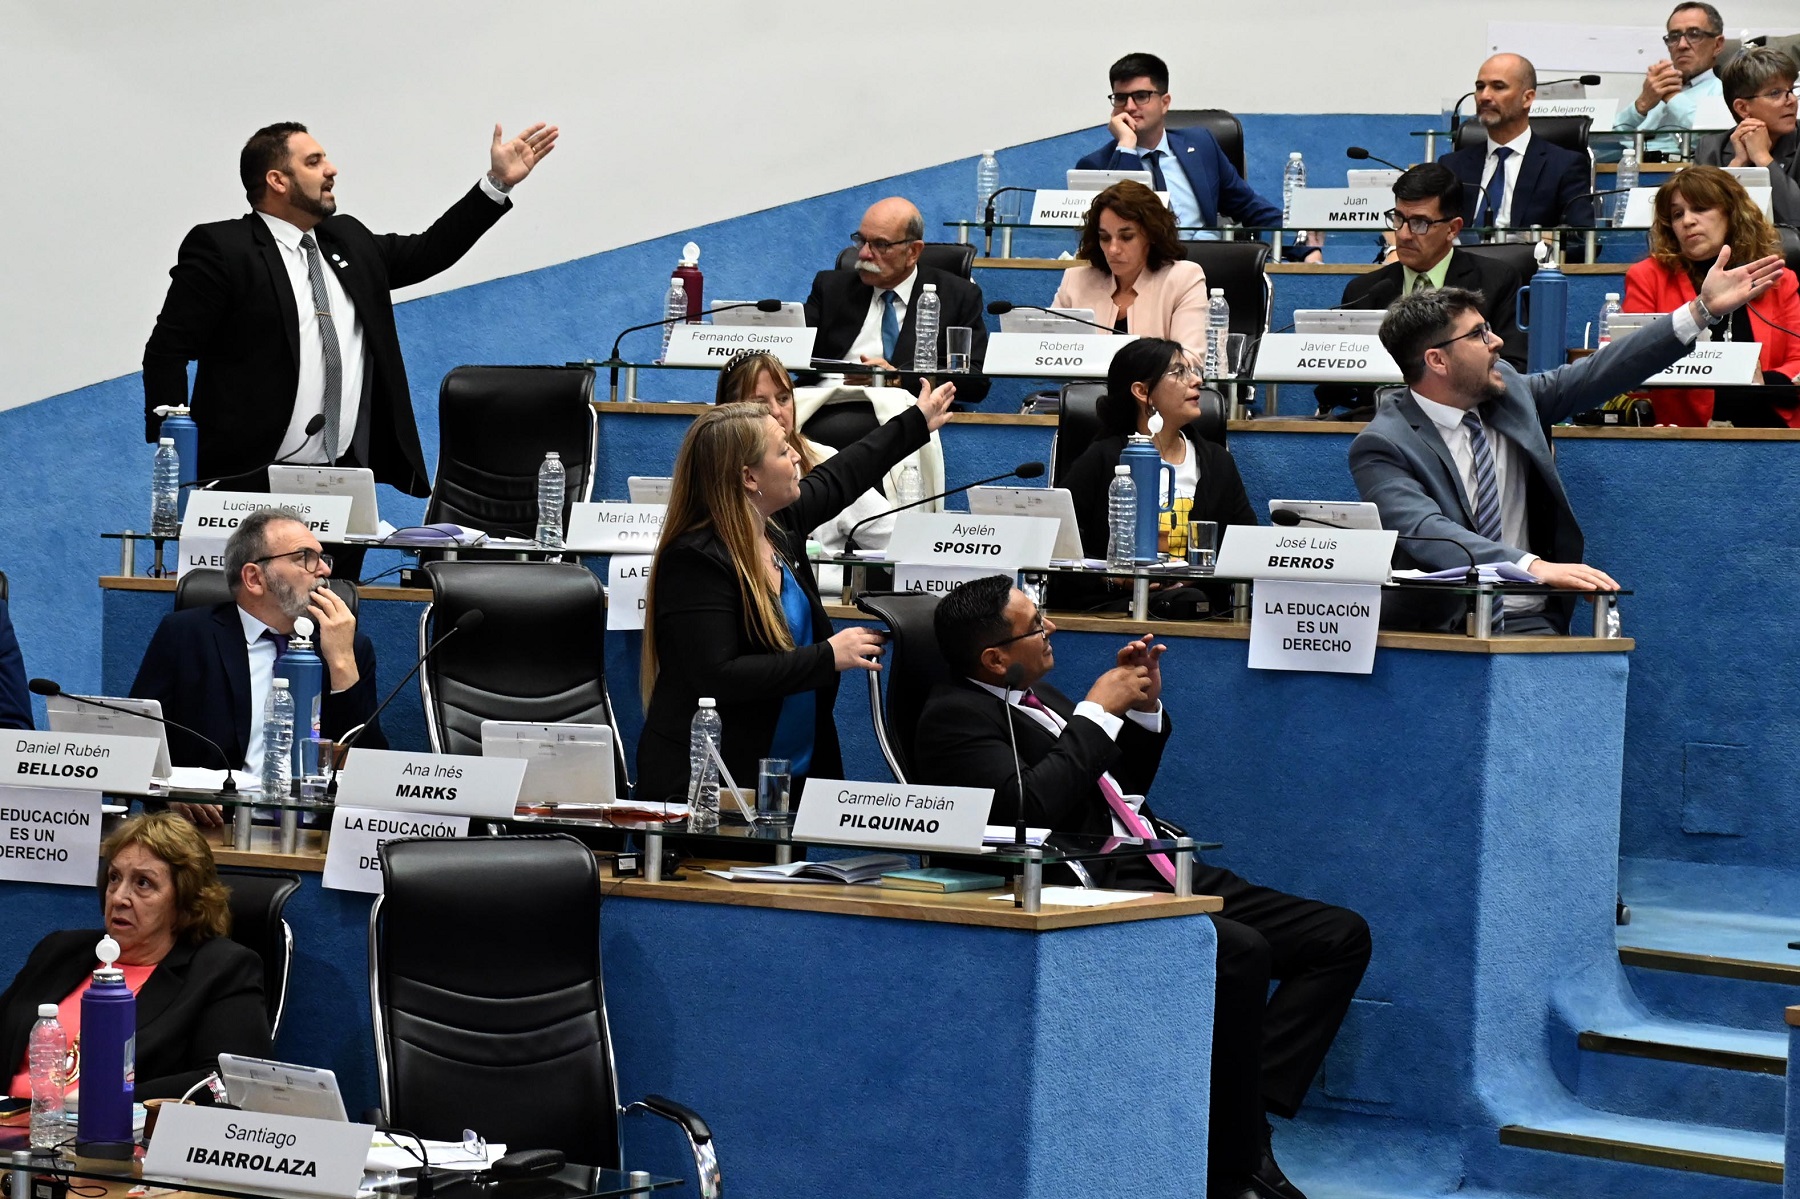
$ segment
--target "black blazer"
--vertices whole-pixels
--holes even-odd
[[[0,600],[0,728],[33,729],[34,722],[22,656],[10,618],[8,601]]]
[[[1551,143],[1545,138],[1534,134],[1525,153],[1514,191],[1507,223],[1512,228],[1564,225],[1590,227],[1594,224],[1594,201],[1590,196],[1591,164],[1585,156]],[[1486,139],[1475,145],[1443,155],[1438,160],[1464,183],[1464,223],[1473,225],[1482,198],[1481,179],[1487,156]]]
[[[299,371],[298,311],[280,249],[263,219],[254,211],[238,219],[196,226],[182,241],[164,304],[145,348],[143,366],[147,440],[156,440],[161,422],[153,407],[188,403],[187,363],[198,360],[191,413],[199,428],[199,463],[182,463],[183,475],[199,478],[248,474],[275,458],[292,413]],[[313,229],[324,263],[343,262],[336,275],[355,307],[364,343],[365,390],[351,455],[382,481],[416,497],[428,494],[429,485],[393,313],[391,291],[428,279],[457,262],[512,205],[494,203],[477,185],[420,235],[374,234],[352,216],[334,215]]]
[[[812,354],[820,358],[844,359],[862,326],[876,292],[855,270],[831,270],[818,272],[804,307],[806,322],[817,330]],[[940,329],[955,327],[971,328],[973,369],[980,370],[984,362],[988,336],[984,320],[983,295],[978,285],[945,271],[921,265],[917,269],[905,319],[897,337],[893,364],[898,367],[911,367],[914,357],[916,301],[925,283],[935,284],[940,303]],[[976,404],[988,393],[989,381],[984,377],[957,380],[958,402]],[[916,393],[917,378],[907,375],[901,385]]]
[[[1070,491],[1080,531],[1085,556],[1105,559],[1109,540],[1109,488],[1127,440],[1124,435],[1105,435],[1096,439],[1069,467],[1060,485]],[[1231,454],[1227,449],[1197,436],[1189,425],[1183,429],[1200,470],[1190,520],[1214,521],[1223,525],[1255,525],[1259,523]]]
[[[659,667],[637,749],[638,795],[648,802],[685,796],[689,771],[689,727],[701,696],[715,698],[722,719],[722,756],[739,785],[749,785],[771,745],[784,696],[813,690],[816,702],[813,756],[809,774],[841,778],[842,761],[832,716],[839,680],[829,639],[833,634],[804,551],[808,532],[831,519],[877,483],[892,466],[928,442],[929,432],[921,410],[913,406],[819,465],[801,481],[799,500],[774,516],[776,548],[789,561],[810,605],[814,643],[782,651],[750,632],[736,569],[725,545],[710,527],[678,537],[659,552],[652,570],[654,631]]]
[[[263,986],[264,966],[255,951],[222,936],[194,944],[181,939],[153,971],[137,995],[135,1099],[176,1097],[217,1067],[217,1057],[222,1051],[266,1058],[270,1049],[270,1032]],[[61,1002],[98,965],[93,952],[103,930],[76,930],[51,933],[36,945],[14,981],[0,997],[0,1064],[10,1076],[21,1069],[39,1004]]]
[[[232,769],[241,769],[249,743],[252,719],[261,720],[262,713],[251,713],[248,652],[235,602],[174,612],[163,618],[152,638],[130,690],[131,697],[160,700],[166,718],[192,727],[218,743],[231,758]],[[354,646],[359,675],[358,683],[341,693],[331,693],[328,665],[321,709],[321,734],[335,740],[355,726],[370,719],[376,707],[375,654],[369,638],[358,629]],[[172,726],[167,730],[172,764],[219,769],[218,755],[200,739]],[[372,723],[355,744],[372,748],[388,748],[378,723]]]
[[[1492,328],[1505,342],[1501,356],[1522,373],[1526,368],[1528,343],[1516,320],[1516,295],[1522,281],[1515,270],[1497,259],[1458,251],[1453,248],[1445,277],[1446,286],[1481,292],[1484,298],[1482,314]],[[1395,261],[1375,271],[1354,277],[1345,286],[1340,307],[1367,310],[1384,310],[1400,297],[1404,283],[1404,267]]]

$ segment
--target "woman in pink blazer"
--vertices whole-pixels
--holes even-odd
[[[1139,336],[1168,338],[1197,354],[1205,353],[1208,295],[1204,271],[1187,259],[1176,231],[1175,217],[1150,188],[1125,180],[1100,192],[1092,203],[1081,236],[1077,257],[1084,262],[1065,271],[1053,302],[1054,307],[1093,309],[1096,322]]]

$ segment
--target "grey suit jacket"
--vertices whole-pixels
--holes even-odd
[[[1779,140],[1771,147],[1775,161],[1767,168],[1768,182],[1772,189],[1771,202],[1774,223],[1780,225],[1800,225],[1800,131],[1796,131]],[[1696,147],[1694,161],[1698,164],[1723,167],[1731,161],[1734,153],[1729,142],[1730,134],[1722,132],[1703,136]]]

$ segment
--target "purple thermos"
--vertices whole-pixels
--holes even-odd
[[[77,1139],[77,1154],[84,1157],[129,1160],[134,1153],[133,1120],[135,1053],[135,998],[115,964],[121,950],[112,936],[104,936],[97,946],[96,956],[102,965],[93,972],[91,985],[81,998],[81,1067]]]

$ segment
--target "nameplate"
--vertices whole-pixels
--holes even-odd
[[[1375,584],[1388,582],[1397,533],[1385,530],[1344,530],[1226,525],[1214,572],[1221,577]]]
[[[1080,227],[1084,225],[1097,192],[1039,189],[1034,194],[1034,201],[1029,223],[1034,226],[1057,227]],[[1169,192],[1160,190],[1157,195],[1166,207],[1170,205]]]
[[[1312,229],[1347,228],[1371,228],[1385,225],[1383,214],[1395,205],[1391,188],[1296,188],[1291,196],[1286,224],[1289,228]]]
[[[1248,668],[1253,669],[1371,674],[1379,627],[1381,587],[1258,579],[1253,586]]]
[[[1617,227],[1647,229],[1653,224],[1655,196],[1660,189],[1656,187],[1634,187],[1627,196],[1627,203],[1623,219]],[[1773,220],[1772,201],[1772,187],[1765,185],[1744,185],[1749,196],[1761,209],[1766,219]],[[1617,197],[1601,197],[1602,202],[1616,201]]]
[[[224,549],[229,537],[243,518],[263,508],[284,507],[298,511],[311,532],[321,541],[341,542],[347,531],[353,499],[348,496],[224,492],[192,488],[182,523],[178,548],[178,578],[196,568],[223,569]]]
[[[601,554],[618,553],[654,553],[666,510],[666,505],[610,502],[582,502],[571,505],[565,540],[566,548],[580,552]]]
[[[94,886],[102,820],[101,799],[99,792],[0,785],[0,879],[88,887]]]
[[[140,795],[148,790],[159,746],[156,738],[97,734],[7,731],[0,735],[0,785],[59,788],[100,791],[111,790]]]
[[[811,327],[773,326],[744,326],[697,324],[677,324],[673,328],[663,362],[675,365],[720,367],[737,353],[744,351],[766,352],[775,356],[789,369],[805,369],[810,367],[817,330]]]
[[[983,574],[1010,574],[1027,567],[1048,567],[1059,527],[1056,519],[1015,516],[972,516],[966,513],[923,513],[915,511],[898,513],[887,549],[887,561],[916,565],[981,567]]]
[[[940,597],[963,583],[990,576],[998,572],[992,568],[972,566],[941,566],[901,564],[894,567],[894,584],[897,591],[929,593]]]
[[[994,794],[993,789],[906,785],[810,778],[806,781],[793,828],[794,842],[839,843],[870,847],[979,853]]]
[[[379,894],[384,890],[378,850],[385,841],[406,838],[459,838],[467,836],[469,816],[444,816],[345,806],[341,804],[333,812],[332,830],[320,885],[327,889]]]
[[[1609,98],[1578,98],[1545,99],[1538,97],[1532,102],[1530,113],[1532,119],[1555,117],[1587,117],[1591,119],[1590,133],[1612,132],[1614,119],[1624,106],[1621,100]]]
[[[608,631],[644,630],[648,582],[654,556],[646,554],[616,554],[610,559],[606,618]]]
[[[989,338],[983,371],[988,375],[1104,379],[1113,357],[1123,345],[1134,339],[1131,335],[1102,333],[1097,330],[1091,334],[993,333]]]
[[[1399,383],[1403,379],[1398,367],[1376,336],[1322,333],[1265,334],[1257,348],[1254,369],[1256,379],[1272,381],[1329,381],[1359,383]]]
[[[525,769],[525,760],[356,748],[350,752],[341,775],[337,802],[361,807],[439,815],[502,818],[513,816]]]
[[[292,1193],[349,1198],[358,1192],[375,1129],[370,1125],[170,1103],[160,1108],[154,1135],[145,1152],[142,1169],[146,1178],[187,1180],[224,1185],[253,1194]]]
[[[1760,344],[1753,342],[1700,341],[1695,343],[1687,355],[1645,381],[1647,385],[1676,385],[1713,386],[1749,385],[1761,383]]]

